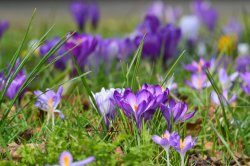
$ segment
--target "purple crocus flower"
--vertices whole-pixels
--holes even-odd
[[[5,20],[1,21],[0,22],[0,40],[6,30],[9,28],[9,22]]]
[[[162,136],[154,135],[152,138],[153,141],[157,144],[163,147],[165,150],[167,154],[167,161],[168,165],[167,163],[168,166],[170,165],[169,160],[169,156],[170,140],[170,134],[168,130],[166,130]]]
[[[222,94],[221,99],[224,105],[227,106],[228,104],[232,104],[237,98],[237,94],[233,94],[233,95],[229,100],[228,95],[228,90],[223,90]],[[220,104],[221,106],[220,101],[216,92],[214,91],[212,91],[211,95],[211,99],[213,103],[219,106]]]
[[[204,23],[208,30],[213,31],[214,31],[215,28],[218,20],[218,14],[217,10],[210,5],[207,1],[201,0],[195,0],[192,7],[193,8],[193,12],[199,17],[200,21]]]
[[[180,42],[181,36],[181,32],[180,28],[177,27],[171,24],[167,24],[167,25],[160,28],[158,33],[161,37],[162,47],[163,45],[164,51],[164,59],[167,60],[175,55],[176,55],[177,51],[177,47],[179,42]]]
[[[62,56],[62,57],[55,62],[55,67],[62,70],[66,68],[67,63],[69,59],[69,56],[65,55],[63,56],[62,55],[66,52],[66,49],[64,45],[62,45],[57,51],[57,52],[48,59],[49,62],[53,61],[56,57],[61,56]],[[60,40],[60,38],[59,37],[55,37],[50,40],[45,41],[45,43],[44,44],[40,46],[39,51],[41,56],[45,56]]]
[[[227,24],[223,27],[223,33],[227,35],[235,35],[239,38],[241,34],[242,30],[242,26],[241,25],[237,20],[233,19],[229,20]]]
[[[195,73],[201,73],[205,72],[206,69],[209,69],[211,64],[210,61],[206,61],[202,58],[200,58],[199,62],[194,61],[190,64],[186,65],[183,66],[184,69],[190,72]]]
[[[123,59],[123,60],[130,56],[133,50],[133,43],[131,39],[126,37],[124,38],[119,39],[118,44],[119,42],[119,48],[118,59]]]
[[[182,13],[182,9],[179,7],[177,7],[167,6],[165,12],[166,21],[169,23],[171,23],[175,24],[178,20],[180,17]]]
[[[92,54],[95,50],[97,43],[97,38],[89,34],[86,34],[74,33],[72,37],[71,35],[71,39],[70,37],[65,44],[66,49],[68,50],[72,49],[71,54],[75,57],[78,64],[83,68],[87,61],[88,56]]]
[[[63,89],[63,87],[61,86],[57,89],[59,90],[55,93],[53,90],[47,89],[46,88],[46,92],[43,93],[42,91],[38,90],[39,91],[34,91],[35,96],[37,97],[37,101],[35,102],[35,106],[41,110],[47,112],[47,125],[51,116],[52,120],[52,126],[54,126],[54,113],[59,113],[60,116],[62,120],[64,120],[64,116],[62,112],[59,110],[57,108],[60,103],[62,95]]]
[[[75,162],[73,162],[73,157],[71,153],[67,151],[63,151],[65,152],[62,152],[59,158],[59,163],[60,165],[58,166],[83,166],[88,164],[94,161],[95,161],[95,157],[93,156],[87,158],[83,160]]]
[[[91,4],[89,7],[89,15],[91,22],[92,27],[95,29],[97,28],[99,22],[100,16],[100,11],[98,6],[96,5],[98,4]]]
[[[240,76],[243,81],[244,82],[240,84],[240,86],[245,93],[249,95],[250,95],[250,72],[248,71],[244,73],[240,73]]]
[[[151,15],[147,15],[146,17],[145,15],[144,21],[140,24],[139,25],[136,29],[136,33],[135,31],[136,36],[140,35],[142,36],[148,33],[156,33],[158,30],[160,26],[160,22],[158,18],[155,16]]]
[[[191,75],[191,77],[190,82],[189,80],[185,80],[185,83],[190,87],[197,90],[201,90],[205,88],[210,86],[211,85],[209,81],[207,81],[207,78],[205,73],[198,73],[196,74],[197,73]]]
[[[187,114],[188,109],[188,105],[184,102],[175,102],[174,100],[170,100],[167,105],[161,104],[161,112],[162,112],[165,119],[166,119],[169,131],[171,131],[172,127],[172,126],[171,122],[175,123],[182,122],[191,118],[195,115],[196,111],[195,111],[188,113]]]
[[[79,30],[82,31],[83,31],[88,17],[88,7],[85,3],[81,2],[76,2],[76,1],[71,4],[70,9],[72,15],[78,25]]]
[[[235,69],[240,72],[245,72],[249,69],[250,63],[250,56],[248,55],[246,56],[239,57],[241,56],[239,56],[236,60]]]
[[[142,125],[142,121],[144,120],[145,122],[151,119],[157,108],[159,107],[160,103],[164,102],[168,96],[168,90],[162,91],[162,93],[156,97],[156,96],[146,89],[143,89],[139,90],[135,95],[128,87],[124,92],[124,94],[122,94],[117,91],[114,92],[114,98],[118,106],[123,110],[125,115],[130,118],[134,119],[138,128],[141,129]],[[162,95],[162,97],[157,98],[159,97],[158,96]]]
[[[152,59],[157,59],[155,58],[160,56],[161,48],[161,39],[159,35],[155,33],[147,33],[144,39],[144,43],[142,51],[142,56],[144,57],[148,57]],[[137,36],[135,40],[136,46],[138,47],[140,45],[141,41],[143,38],[143,36]]]
[[[104,119],[107,129],[109,128],[110,120],[114,119],[116,115],[116,105],[114,99],[114,92],[117,91],[120,93],[121,93],[125,90],[110,88],[112,89],[106,90],[103,87],[100,92],[93,94],[97,105],[99,110],[101,113]]]
[[[197,141],[197,137],[193,139],[192,138],[191,136],[187,136],[183,141],[178,134],[178,133],[175,132],[171,134],[170,139],[170,145],[177,151],[178,151],[181,157],[182,164],[180,165],[184,166],[184,159],[187,151],[194,147],[194,146]]]
[[[165,7],[165,3],[164,5],[163,1],[157,0],[158,1],[153,1],[150,5],[150,6],[147,11],[147,14],[145,15],[151,15],[156,16],[159,20],[163,21],[161,20],[164,20],[164,17],[166,16],[164,16],[166,8]]]

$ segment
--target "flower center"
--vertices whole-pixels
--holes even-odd
[[[186,141],[184,139],[184,142],[181,138],[180,140],[180,149],[184,149],[186,145]]]
[[[162,134],[162,138],[164,138],[168,139],[169,138],[169,134],[165,133],[166,134]]]
[[[64,166],[70,166],[70,162],[68,161],[70,161],[69,156],[66,156],[63,158]]]
[[[134,104],[134,111],[137,111],[138,109],[138,105]]]
[[[51,109],[52,111],[53,107],[53,100],[54,99],[50,98],[47,103],[47,104],[50,110]]]

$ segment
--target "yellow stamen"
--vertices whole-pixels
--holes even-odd
[[[221,37],[220,38],[218,42],[218,48],[220,52],[225,51],[223,52],[229,53],[233,51],[236,47],[236,40],[237,40],[235,35],[225,35]]]
[[[134,107],[134,111],[137,111],[138,109],[138,105],[135,104]]]
[[[52,109],[53,109],[53,100],[54,99],[50,98],[47,103],[49,108]]]
[[[69,156],[66,156],[63,158],[64,166],[70,166],[69,159],[70,161]]]
[[[186,145],[186,141],[184,139],[184,142],[181,138],[180,140],[180,149],[184,149]]]
[[[168,139],[169,138],[169,134],[165,133],[166,134],[162,134],[162,138],[164,138]]]

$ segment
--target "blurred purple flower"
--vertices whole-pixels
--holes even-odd
[[[193,12],[198,16],[201,22],[203,22],[208,29],[208,30],[213,31],[214,31],[215,28],[218,20],[218,14],[217,10],[210,5],[211,4],[204,0],[195,0],[193,4],[192,5]]]
[[[95,29],[97,28],[99,22],[100,16],[100,10],[98,6],[96,5],[98,4],[91,4],[89,7],[89,15],[91,22],[92,27]]]
[[[178,134],[178,133],[175,132],[171,134],[170,139],[170,145],[180,154],[182,162],[182,166],[184,166],[184,159],[187,151],[194,147],[194,146],[197,141],[197,137],[193,139],[192,138],[191,136],[187,136],[183,141]]]
[[[70,9],[72,15],[78,25],[79,30],[82,31],[84,30],[86,22],[88,18],[88,7],[85,3],[81,2],[78,2],[76,1],[71,4]]]
[[[235,69],[240,72],[245,72],[249,69],[250,65],[250,56],[248,55],[246,56],[239,57],[241,56],[239,56],[236,60]]]
[[[88,164],[94,161],[95,161],[95,157],[93,156],[87,158],[83,160],[75,162],[73,162],[73,157],[71,153],[67,151],[65,151],[61,153],[59,158],[59,162],[60,166],[83,166]]]
[[[123,60],[130,56],[131,55],[133,50],[133,42],[128,38],[127,37],[119,39],[119,48],[118,59],[123,59]]]
[[[211,64],[210,61],[206,61],[202,58],[200,58],[199,62],[194,61],[190,64],[186,65],[183,66],[184,69],[190,72],[195,73],[201,73],[205,72],[206,69],[210,69],[209,68]]]
[[[104,119],[107,129],[109,128],[110,120],[113,120],[115,118],[116,114],[116,105],[114,99],[114,92],[117,91],[120,93],[123,93],[124,90],[111,88],[112,89],[106,90],[103,87],[100,92],[93,94],[97,105],[99,110],[101,113]]]
[[[244,73],[240,73],[240,76],[243,81],[244,82],[240,84],[240,86],[245,93],[249,95],[250,95],[250,72],[248,71]]]
[[[180,17],[182,13],[182,9],[179,7],[177,7],[167,6],[165,12],[166,21],[169,23],[173,23],[173,24],[177,22],[177,21]]]
[[[189,81],[190,80],[185,80],[185,83],[190,87],[197,90],[201,90],[205,88],[210,86],[211,85],[209,81],[207,81],[207,78],[205,73],[198,73],[196,74],[197,73],[191,75],[191,80]]]
[[[147,14],[145,15],[151,15],[156,17],[160,20],[162,20],[160,21],[164,20],[164,17],[166,16],[164,16],[166,8],[164,3],[162,2],[164,1],[156,0],[158,1],[153,1],[150,5],[147,11]]]
[[[161,107],[161,112],[162,112],[164,117],[166,120],[168,126],[168,130],[171,131],[173,123],[171,125],[172,119],[174,124],[175,123],[181,122],[187,120],[191,118],[195,115],[196,111],[195,111],[188,113],[187,114],[188,109],[188,105],[184,102],[175,102],[174,100],[170,100],[167,104],[167,105],[162,104]]]
[[[135,31],[136,36],[143,36],[148,33],[156,33],[158,30],[160,26],[160,22],[158,18],[156,16],[150,15],[146,15],[142,23],[138,25],[138,26]]]
[[[188,40],[192,41],[196,41],[198,38],[200,27],[200,21],[197,16],[193,15],[186,15],[188,16],[183,16],[180,20],[180,26],[181,32],[185,39],[186,38]]]
[[[167,154],[170,146],[170,139],[169,141],[170,137],[170,134],[168,130],[166,130],[162,136],[154,135],[152,138],[153,141],[157,144],[163,147],[167,152]]]
[[[159,93],[155,91],[153,94],[145,87],[146,88],[139,90],[135,95],[128,87],[124,92],[124,94],[122,94],[117,91],[114,92],[114,98],[118,106],[123,110],[125,115],[129,118],[133,118],[135,121],[138,128],[141,129],[142,127],[142,121],[144,120],[145,122],[151,119],[156,110],[160,105],[163,102],[168,98],[168,93],[169,93],[168,89]]]
[[[41,110],[47,112],[47,125],[51,116],[52,118],[52,126],[54,126],[54,113],[59,113],[60,116],[62,120],[64,120],[64,116],[62,112],[59,110],[57,108],[60,103],[62,95],[63,89],[63,87],[61,86],[57,89],[59,90],[55,93],[53,90],[47,89],[46,90],[44,93],[42,91],[38,90],[39,91],[34,91],[35,96],[37,97],[37,101],[35,102],[35,106]]]
[[[69,59],[69,55],[68,57],[67,55],[61,56],[66,52],[66,50],[65,45],[62,45],[56,52],[56,53],[49,58],[48,61],[51,62],[57,57],[62,56],[60,59],[57,60],[54,65],[55,65],[55,67],[62,70],[66,68],[67,63]],[[39,47],[39,51],[41,56],[44,56],[60,41],[60,39],[59,37],[55,37],[49,40],[45,41],[45,43]]]
[[[9,22],[5,20],[1,20],[3,21],[0,21],[0,40],[6,30],[9,28]]]
[[[144,39],[144,43],[142,51],[142,55],[143,57],[147,57],[153,59],[155,59],[160,56],[161,46],[161,39],[159,35],[155,33],[147,33]],[[137,47],[139,46],[143,38],[143,36],[138,36],[137,38],[136,36],[135,42]]]
[[[158,32],[161,37],[162,44],[161,45],[164,49],[164,59],[167,60],[175,55],[176,55],[177,51],[177,47],[179,42],[180,42],[181,36],[181,32],[180,28],[177,27],[171,24],[167,24],[159,29],[159,32]]]
[[[218,77],[219,75],[219,80],[223,90],[229,90],[231,88],[232,84],[237,78],[239,74],[237,73],[239,72],[235,72],[233,73],[229,76],[224,68],[222,68],[219,70],[219,74]]]
[[[74,33],[73,36],[72,36],[66,41],[65,46],[67,50],[73,49],[72,50],[70,54],[71,54],[75,57],[77,62],[79,66],[83,68],[86,63],[87,63],[87,59],[89,55],[90,55],[94,52],[97,45],[97,41],[96,37],[93,36],[89,34],[86,34]]]
[[[228,97],[228,90],[223,90],[222,95],[221,97],[220,97],[222,101],[224,106],[228,106],[226,105],[231,104],[237,99],[237,94],[233,94],[231,98],[229,100]],[[213,103],[219,106],[220,104],[221,106],[220,101],[216,92],[214,91],[212,91],[211,95],[211,99]]]
[[[230,20],[229,20],[227,24],[223,27],[223,30],[224,34],[229,35],[235,35],[239,38],[241,34],[242,30],[242,26],[241,25],[237,20],[232,19]]]

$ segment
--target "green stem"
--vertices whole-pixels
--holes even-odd
[[[169,153],[169,149],[166,149],[167,162],[167,166],[170,166]]]
[[[184,160],[185,158],[185,154],[180,154],[181,160],[181,166],[185,166]]]

